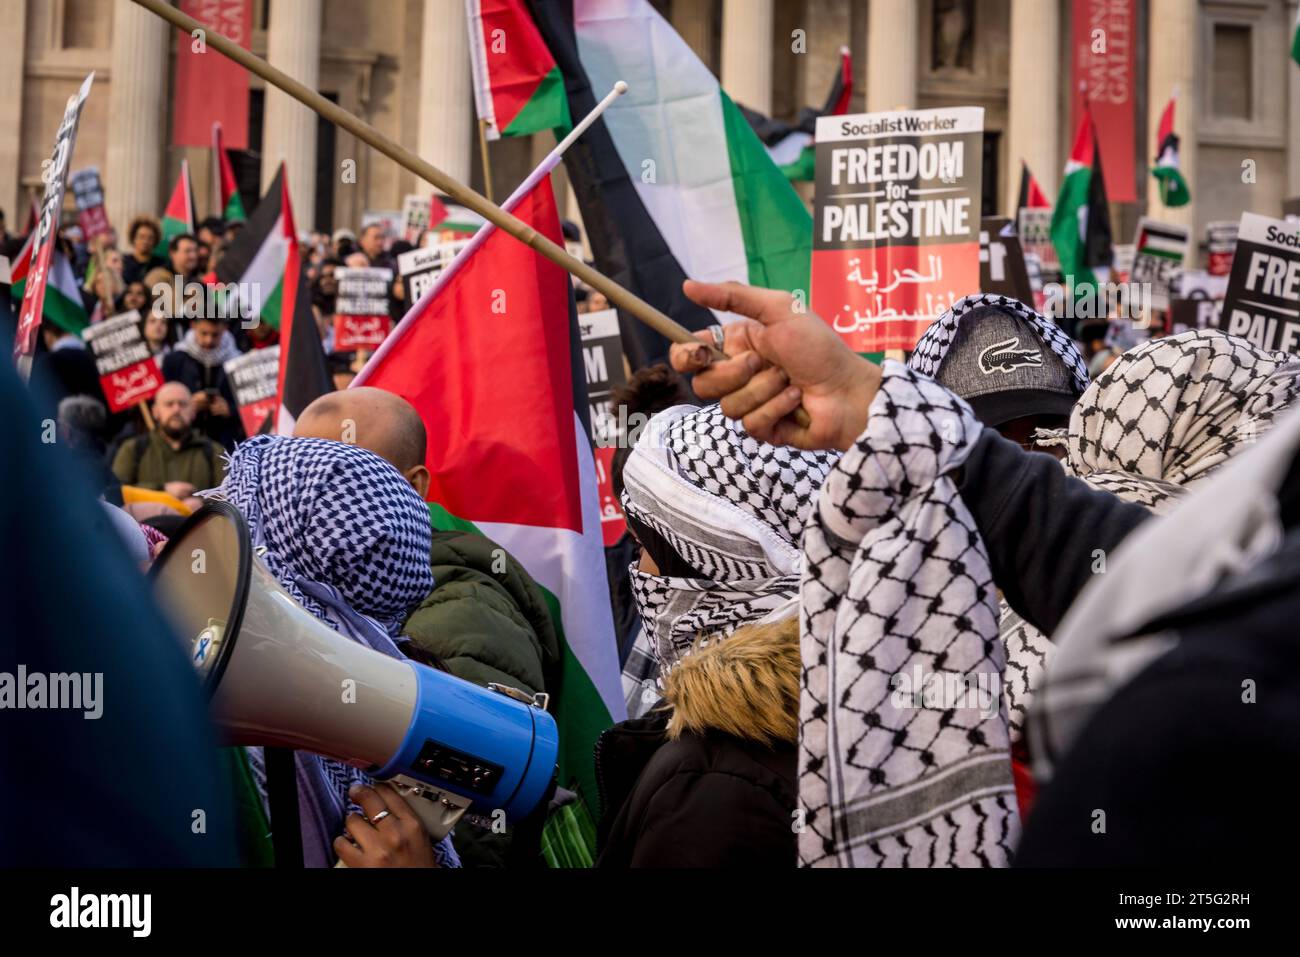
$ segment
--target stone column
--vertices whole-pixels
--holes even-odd
[[[893,110],[898,107],[917,108],[920,30],[919,25],[920,3],[916,0],[869,0],[866,70],[866,102],[868,112]]]
[[[714,0],[674,0],[671,11],[671,23],[673,27],[709,69],[714,69],[713,54],[715,36],[714,17],[716,8]]]
[[[263,192],[271,184],[282,161],[285,166],[296,229],[300,232],[313,230],[316,189],[317,139],[318,117],[314,112],[269,84],[266,90],[263,136],[262,184]],[[322,14],[322,0],[271,0],[267,43],[268,62],[312,89],[316,89],[319,81]]]
[[[1059,48],[1059,7],[1057,3],[1038,0],[1011,0],[1008,127],[1004,208],[1014,218],[1019,189],[1022,161],[1027,164],[1047,196],[1054,197],[1062,165],[1058,158],[1059,122],[1059,82],[1061,71],[1044,69],[1044,60]]]
[[[108,131],[104,184],[107,213],[123,244],[127,243],[126,230],[132,217],[142,213],[157,215],[162,211],[162,179],[165,145],[168,63],[168,43],[173,28],[154,14],[128,0],[115,0],[110,60],[111,74],[108,84]],[[25,223],[27,210],[23,210],[14,222]]]
[[[1287,169],[1285,198],[1300,196],[1300,68],[1291,63],[1286,63],[1288,81]],[[1285,12],[1285,21],[1288,26],[1296,22],[1296,0],[1289,0]],[[1289,45],[1290,37],[1286,36],[1280,42],[1285,45]]]
[[[476,119],[473,103],[473,88],[464,0],[424,0],[424,18],[422,31],[418,139],[418,152],[421,157],[463,184],[470,182]],[[422,196],[433,192],[432,184],[417,179],[416,189]]]
[[[723,0],[721,63],[721,86],[733,101],[770,116],[772,108],[773,30],[774,0]]]
[[[1169,208],[1164,206],[1153,179],[1148,179],[1148,211],[1153,218],[1195,228],[1195,209],[1198,187],[1195,176],[1197,155],[1196,119],[1197,111],[1197,69],[1202,66],[1197,59],[1197,17],[1199,5],[1177,0],[1150,0],[1149,22],[1152,26],[1148,48],[1148,151],[1154,158],[1158,145],[1157,134],[1161,115],[1172,92],[1177,90],[1178,98],[1175,110],[1175,132],[1180,138],[1180,165],[1193,199],[1185,207]],[[1194,259],[1198,239],[1194,232],[1192,246]]]

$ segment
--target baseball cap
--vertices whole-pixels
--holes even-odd
[[[998,297],[977,297],[964,299],[935,324],[948,320],[946,330],[930,328],[909,363],[966,401],[984,424],[994,428],[1013,419],[1036,415],[1068,416],[1075,402],[1087,387],[1086,368],[1076,346],[1058,327],[1020,303]]]

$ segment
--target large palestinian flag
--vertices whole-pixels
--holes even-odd
[[[166,257],[169,243],[177,235],[189,234],[193,235],[196,231],[196,214],[191,179],[187,160],[182,160],[180,174],[172,195],[165,209],[162,220],[162,234],[155,251],[156,255]]]
[[[224,284],[236,283],[235,298],[226,302],[233,322],[244,310],[241,299],[260,304],[259,318],[280,333],[279,407],[275,418],[275,433],[291,435],[298,415],[314,398],[333,390],[332,379],[312,311],[306,275],[302,269],[285,171],[282,164],[266,194],[217,266],[217,281]]]
[[[229,157],[223,145],[221,124],[215,121],[212,126],[216,193],[221,218],[227,222],[245,221],[247,217]]]
[[[813,222],[809,211],[715,77],[647,0],[528,0],[542,34],[565,77],[571,116],[586,116],[620,78],[629,82],[630,92],[616,101],[565,155],[566,168],[574,187],[598,268],[687,327],[698,330],[718,321],[711,312],[688,301],[681,291],[682,280],[733,281],[808,293]],[[666,356],[668,342],[629,317],[622,317],[622,340],[630,362],[638,367]]]
[[[522,136],[549,129],[568,129],[571,123],[563,77],[524,5],[524,0],[465,0],[477,114],[485,126],[486,139],[493,140],[506,136]]]
[[[596,806],[592,748],[600,731],[626,716],[607,584],[593,455],[579,411],[587,408],[583,376],[574,372],[576,319],[570,312],[571,286],[567,273],[507,234],[486,225],[386,339],[352,384],[382,388],[406,398],[422,415],[428,434],[427,463],[432,479],[427,499],[435,526],[480,531],[517,558],[543,590],[561,635],[564,655],[559,688],[549,688],[561,737],[560,784],[580,790],[591,808]],[[516,216],[559,244],[563,239],[548,176],[532,188],[527,183],[505,204]]]
[[[1061,271],[1071,289],[1107,280],[1113,255],[1111,227],[1099,152],[1090,110],[1085,106],[1054,210],[1050,230],[1051,239],[1059,257]]]
[[[49,272],[42,307],[42,318],[53,323],[68,332],[78,334],[87,326],[88,319],[74,274],[69,262],[56,246],[52,251]],[[21,302],[25,292],[36,233],[34,229],[29,232],[27,239],[10,268],[10,292],[14,302]]]

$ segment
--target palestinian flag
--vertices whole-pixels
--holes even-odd
[[[279,332],[280,362],[278,388],[279,401],[275,422],[275,433],[292,434],[297,417],[312,400],[335,389],[312,310],[306,274],[301,264],[285,170],[282,164],[267,192],[218,265],[215,276],[220,284],[237,283],[235,296],[246,296],[261,303],[259,319]],[[241,312],[237,300],[227,304],[232,316]]]
[[[1028,208],[1051,208],[1051,204],[1039,186],[1038,182],[1023,160],[1017,205],[1017,209]]]
[[[42,308],[42,317],[70,333],[79,334],[89,323],[75,276],[69,262],[56,246],[51,252],[50,271],[47,281]],[[10,294],[15,303],[21,302],[25,292],[27,279],[31,266],[31,260],[36,231],[31,230],[10,269]]]
[[[214,195],[218,198],[220,217],[227,222],[245,221],[247,217],[230,160],[223,146],[221,124],[214,122],[212,126],[214,165],[216,171],[215,184],[217,189]]]
[[[719,86],[717,79],[647,0],[528,0],[542,34],[565,77],[571,116],[586,116],[620,78],[632,85],[564,156],[599,270],[690,329],[700,330],[718,321],[713,313],[687,300],[680,289],[686,276],[710,283],[729,280],[808,294],[813,223],[807,209],[738,108]],[[624,350],[634,368],[658,361],[667,354],[668,341],[626,315],[621,325]]]
[[[259,202],[253,214],[219,262],[216,271],[217,281],[223,284],[238,283],[237,295],[250,297],[261,306],[259,312],[261,321],[281,332],[281,316],[292,312],[285,309],[284,284],[291,251],[297,251],[283,163],[266,194]],[[232,303],[231,316],[236,313]]]
[[[599,733],[625,715],[612,613],[608,594],[594,460],[583,417],[587,404],[568,274],[510,236],[488,225],[463,250],[382,344],[352,384],[386,389],[407,399],[422,415],[428,433],[429,507],[435,527],[482,532],[518,559],[543,590],[564,646],[559,688],[548,688],[561,737],[560,784],[579,789],[592,809],[596,804],[592,748]],[[532,178],[504,206],[557,244],[563,241],[549,177]]]
[[[195,234],[197,220],[190,174],[187,160],[182,160],[180,174],[172,195],[165,209],[162,220],[162,236],[155,250],[156,255],[166,257],[169,243],[176,235]]]
[[[1158,152],[1152,172],[1158,181],[1161,201],[1167,207],[1178,207],[1186,205],[1192,199],[1187,184],[1180,171],[1179,154],[1179,138],[1174,132],[1175,96],[1170,99],[1161,117],[1157,137],[1159,145]]]
[[[485,125],[486,139],[495,141],[503,136],[522,136],[545,130],[570,128],[571,123],[563,76],[542,39],[522,0],[466,0],[466,7],[477,113]]]
[[[1051,222],[1050,234],[1059,258],[1061,271],[1072,289],[1108,280],[1112,256],[1112,235],[1099,150],[1096,141],[1090,110],[1085,106],[1072,151],[1065,168],[1064,176]]]
[[[840,51],[840,67],[824,105],[819,111],[806,106],[800,110],[795,125],[790,125],[767,117],[740,104],[738,106],[758,137],[767,148],[769,155],[788,180],[795,181],[812,181],[814,177],[814,135],[817,118],[824,116],[841,115],[847,113],[852,90],[852,63],[849,49],[843,46]]]

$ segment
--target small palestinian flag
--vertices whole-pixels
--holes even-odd
[[[1180,170],[1179,155],[1179,138],[1174,132],[1174,122],[1176,95],[1169,100],[1161,118],[1157,136],[1159,147],[1152,173],[1158,181],[1161,200],[1166,207],[1178,207],[1186,205],[1191,199],[1190,191]]]
[[[794,126],[770,118],[741,104],[736,104],[767,149],[770,157],[788,180],[795,181],[813,181],[815,160],[814,134],[817,119],[822,116],[843,115],[847,112],[852,92],[852,63],[849,49],[843,46],[840,51],[840,66],[823,107],[819,111],[809,107],[801,108]]]
[[[227,222],[244,222],[247,217],[230,160],[222,142],[222,132],[220,123],[213,123],[213,151],[217,190],[215,194],[218,198],[220,217]]]
[[[1027,208],[1036,209],[1042,209],[1051,208],[1051,204],[1041,189],[1036,179],[1024,161],[1022,161],[1022,169],[1017,206],[1017,209]]]
[[[285,170],[282,164],[267,192],[259,202],[254,213],[220,261],[216,270],[218,283],[237,283],[234,295],[260,304],[259,319],[279,332],[280,362],[275,433],[292,434],[294,423],[306,405],[324,393],[333,391],[332,378],[312,311],[306,275],[301,265]],[[238,299],[228,304],[231,315],[244,313]]]
[[[88,325],[88,319],[74,274],[69,262],[56,246],[52,251],[49,272],[42,307],[42,318],[53,323],[68,332],[78,334]],[[10,294],[15,303],[21,302],[25,292],[27,279],[31,266],[31,259],[36,233],[33,229],[10,268]]]
[[[569,129],[571,121],[563,77],[522,0],[465,0],[477,114],[485,126],[486,139],[495,141],[503,136],[521,136],[552,129]]]
[[[169,243],[175,236],[195,233],[197,219],[195,209],[194,198],[187,159],[182,161],[180,174],[172,195],[163,214],[162,225],[162,235],[155,251],[155,255],[166,257]]]
[[[1085,105],[1052,218],[1050,235],[1058,255],[1062,272],[1072,289],[1106,280],[1113,257],[1112,234],[1099,149],[1097,145],[1090,109]]]

